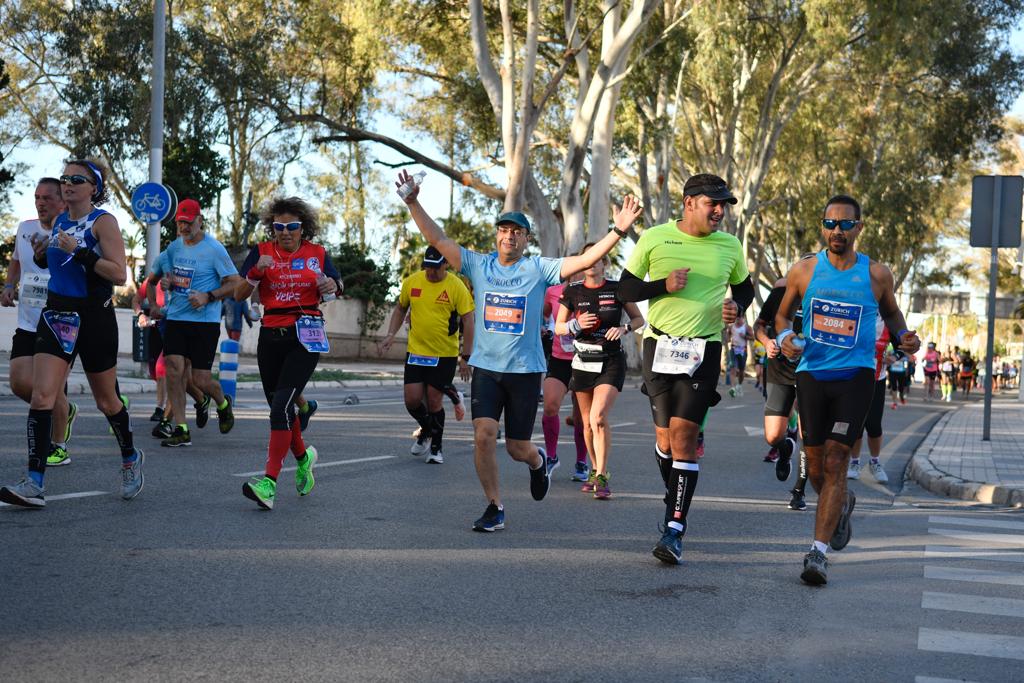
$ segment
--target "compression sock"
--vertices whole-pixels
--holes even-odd
[[[430,428],[431,444],[431,452],[436,452],[442,450],[442,443],[445,420],[445,411],[442,409],[429,415],[431,430]]]
[[[266,476],[270,477],[276,481],[282,467],[284,458],[288,452],[290,444],[292,440],[292,431],[288,429],[283,430],[271,430],[266,465]]]
[[[687,461],[673,461],[669,490],[669,504],[666,516],[668,526],[682,532],[686,531],[686,518],[695,490],[699,473],[699,463]]]
[[[801,449],[798,460],[798,475],[797,482],[792,492],[804,495],[808,478],[807,457],[805,452]]]
[[[107,416],[108,421],[119,446],[123,460],[126,462],[130,462],[134,460],[136,456],[133,441],[133,437],[131,423],[129,414],[126,408],[123,407],[118,413],[112,416]]]
[[[28,452],[29,456],[28,463],[29,475],[41,486],[51,445],[52,409],[45,410],[29,409],[27,424]]]
[[[290,445],[291,451],[297,460],[301,460],[305,457],[306,447],[302,435],[300,422],[297,419],[292,421],[290,432]]]
[[[542,415],[542,429],[544,437],[545,448],[548,458],[557,459],[557,445],[560,428],[559,414],[553,415]]]
[[[429,412],[424,404],[420,403],[414,410],[407,407],[409,414],[414,418],[421,428],[424,435],[429,435],[430,431],[430,423]]]
[[[665,486],[667,491],[669,486],[672,467],[672,457],[671,450],[664,452],[656,445],[655,449],[656,455],[656,460]]]

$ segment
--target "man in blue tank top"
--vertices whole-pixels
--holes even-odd
[[[852,530],[850,519],[856,501],[853,492],[846,489],[846,474],[851,448],[863,429],[874,391],[876,315],[881,315],[895,344],[908,355],[917,351],[921,344],[915,332],[907,330],[906,321],[895,300],[893,275],[888,267],[856,252],[853,246],[863,227],[860,204],[850,196],[836,195],[827,201],[822,222],[822,237],[828,247],[814,258],[797,262],[788,273],[786,289],[776,317],[777,341],[784,355],[799,362],[796,373],[798,402],[810,480],[819,495],[812,548],[805,558],[801,580],[819,586],[827,582],[827,549],[840,550],[848,544]],[[804,335],[795,335],[790,318],[798,302],[802,303]]]

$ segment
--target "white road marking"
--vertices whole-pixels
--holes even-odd
[[[1024,522],[1019,522],[995,519],[947,516],[933,516],[928,517],[929,524],[949,524],[997,529],[1016,530],[1024,531]]]
[[[981,583],[1023,587],[1024,583],[1024,574],[1017,572],[1009,572],[957,567],[924,566],[924,575],[925,579],[933,579]]]
[[[933,534],[941,536],[963,540],[976,541],[984,543],[995,543],[1018,547],[1024,547],[1024,535],[1010,534],[1001,534],[972,532],[949,529],[937,529],[929,528],[929,534]]]
[[[915,683],[977,683],[973,681],[966,681],[963,679],[953,679],[919,676],[915,676]]]
[[[322,468],[340,465],[344,465],[383,460],[396,458],[398,456],[390,455],[378,456],[339,461],[325,462],[318,462],[315,464],[314,471]],[[264,473],[265,469],[251,472],[237,473],[231,475],[237,477],[244,477],[257,476]],[[283,467],[281,471],[286,472],[296,471],[297,467]]]
[[[692,500],[702,502],[751,504],[779,506],[777,505],[788,505],[788,501],[763,499],[741,498],[702,496],[694,496]],[[629,493],[617,492],[613,492],[614,497],[658,500],[660,501],[664,499],[664,494]],[[809,504],[808,509],[813,508],[814,504]]]
[[[85,491],[83,492],[79,492],[63,494],[50,495],[44,496],[47,502],[51,501],[90,497],[110,494],[112,492],[106,491]],[[19,506],[15,506],[5,503],[0,503],[0,507],[21,507]]]
[[[961,546],[928,545],[925,549],[925,558],[956,558],[999,561],[1008,562],[1024,563],[1024,552],[1018,551],[1010,551],[993,548]]]
[[[919,628],[918,649],[928,651],[1024,660],[1024,638],[1020,637],[994,634],[965,632],[928,628]]]
[[[717,410],[731,410],[745,407],[744,404],[736,404],[734,405],[726,406],[722,408],[718,408]]]
[[[753,427],[744,425],[744,429],[745,429],[749,437],[764,436],[765,432],[763,427]]]
[[[932,592],[924,591],[922,601],[922,608],[977,614],[1024,618],[1024,600],[1008,598],[995,598],[976,595]]]
[[[610,425],[610,428],[618,428],[630,426],[634,426],[638,423],[634,422],[625,422],[627,423],[623,423],[612,425]]]

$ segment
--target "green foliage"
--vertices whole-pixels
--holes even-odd
[[[214,206],[221,190],[226,186],[227,162],[219,153],[212,148],[210,140],[197,136],[188,135],[187,137],[175,137],[165,142],[163,174],[163,182],[174,189],[179,201],[188,198],[196,199],[203,208],[208,221],[214,213],[209,209]],[[161,244],[170,243],[176,236],[176,229],[172,214],[165,222],[161,231]]]
[[[7,204],[10,187],[14,180],[14,175],[10,170],[3,167],[4,155],[0,152],[0,209],[4,208]],[[10,77],[6,70],[6,65],[3,59],[0,59],[0,91],[6,88],[10,82]]]
[[[487,253],[495,250],[495,233],[492,223],[485,221],[474,221],[459,212],[445,219],[437,219],[439,224],[447,235],[460,245],[472,250]],[[405,244],[399,249],[399,261],[398,276],[402,279],[421,269],[423,255],[428,245],[419,232],[415,232],[406,236]]]
[[[0,241],[0,272],[2,272],[2,282],[6,283],[8,279],[8,270],[16,245],[16,232]]]
[[[387,262],[376,263],[372,258],[368,249],[359,245],[350,243],[343,243],[330,249],[329,254],[344,283],[345,296],[362,301],[365,305],[365,314],[360,323],[363,335],[375,329],[382,323],[388,311],[388,298],[390,290],[395,283],[391,264]]]

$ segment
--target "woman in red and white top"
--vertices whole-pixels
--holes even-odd
[[[313,469],[317,456],[316,448],[305,446],[294,402],[315,370],[321,352],[329,349],[319,306],[323,299],[332,300],[342,293],[341,281],[325,249],[311,241],[319,229],[313,209],[300,198],[276,198],[260,218],[270,239],[254,246],[240,270],[245,278],[236,288],[235,299],[246,300],[256,288],[264,307],[256,357],[263,387],[270,408],[270,436],[265,476],[243,484],[243,494],[265,509],[272,509],[276,493],[276,482],[289,448],[297,459],[296,486],[299,495],[308,495],[314,484]]]

